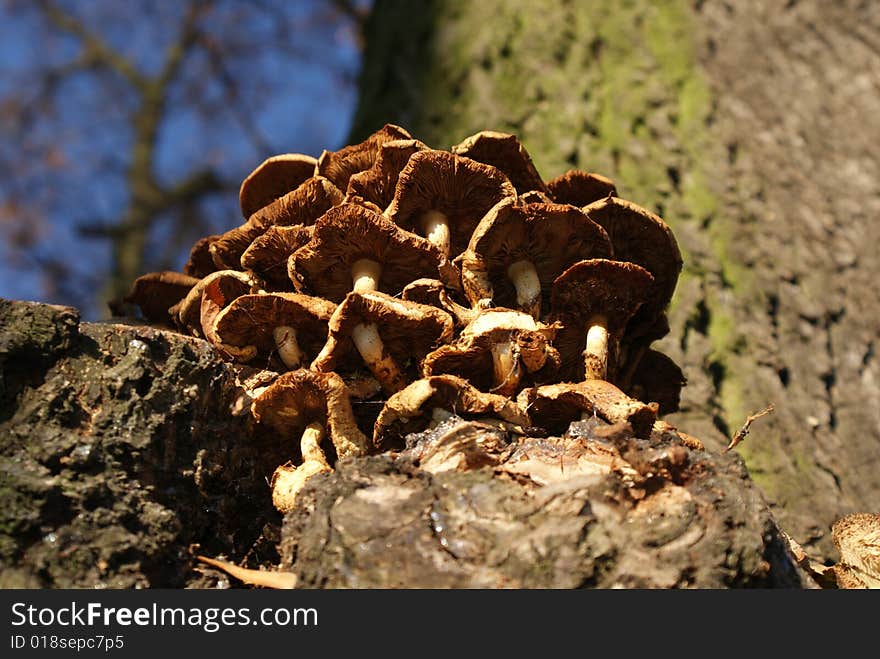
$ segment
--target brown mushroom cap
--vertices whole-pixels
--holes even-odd
[[[393,140],[409,140],[413,137],[401,127],[391,124],[387,124],[369,136],[362,143],[347,146],[337,151],[324,151],[318,159],[315,169],[315,174],[323,176],[329,179],[341,190],[346,190],[351,176],[371,168],[375,162],[382,145]]]
[[[587,324],[593,316],[605,316],[609,339],[609,352],[614,354],[628,323],[648,295],[653,278],[647,270],[633,263],[603,259],[591,259],[575,263],[555,280],[551,295],[551,318],[562,322],[562,327],[554,343],[561,355],[565,368],[563,376],[569,379],[581,379],[583,375],[583,360],[578,357],[583,353],[587,332]],[[609,366],[610,373],[615,370]]]
[[[532,190],[518,195],[518,200],[521,204],[538,203],[555,203],[553,199],[547,194],[543,192],[535,190]]]
[[[252,275],[238,271],[230,270],[222,270],[213,273],[202,279],[191,289],[184,299],[169,310],[177,325],[182,331],[197,336],[203,336],[201,325],[201,314],[202,294],[206,287],[219,280],[223,296],[230,301],[241,295],[247,294],[259,288],[259,282]]]
[[[295,189],[287,193],[256,212],[243,224],[223,234],[210,245],[211,256],[216,266],[221,269],[237,269],[241,267],[241,257],[252,242],[272,226],[311,225],[330,208],[342,202],[343,194],[330,181],[322,177],[315,176],[308,179]]]
[[[339,458],[366,454],[370,440],[358,429],[352,410],[348,392],[342,379],[336,373],[320,373],[304,369],[299,369],[281,375],[252,402],[251,409],[255,420],[288,437],[295,438],[298,444],[299,435],[309,423],[318,422],[324,426]]]
[[[240,189],[240,205],[243,216],[247,219],[255,212],[297,187],[313,175],[317,162],[315,158],[302,154],[281,154],[266,159],[243,180]]]
[[[191,249],[189,257],[183,268],[183,273],[200,279],[217,270],[210,252],[210,247],[213,242],[220,238],[220,235],[211,235],[198,239]]]
[[[595,202],[582,208],[589,218],[606,229],[614,250],[614,259],[634,263],[643,267],[653,276],[654,280],[644,303],[633,320],[627,333],[634,335],[653,324],[655,320],[667,307],[673,295],[683,263],[677,243],[669,226],[659,217],[634,203],[614,197],[610,197]]]
[[[428,149],[427,145],[418,140],[410,140],[395,140],[382,144],[375,162],[371,168],[354,174],[349,179],[346,194],[346,201],[358,203],[373,203],[382,213],[392,202],[400,173],[414,153]]]
[[[570,266],[579,261],[594,258],[610,258],[612,253],[611,244],[605,231],[574,206],[554,204],[533,204],[519,205],[512,199],[505,199],[494,206],[479,223],[461,260],[462,281],[465,293],[473,306],[488,298],[497,306],[517,309],[517,291],[508,274],[508,266],[522,259],[533,264],[541,284],[541,296],[547,306],[554,280]]]
[[[122,302],[137,305],[146,319],[152,322],[173,326],[174,322],[169,312],[170,308],[184,299],[190,290],[199,283],[199,279],[174,271],[150,272],[137,278],[132,285],[130,292],[123,298]]]
[[[326,341],[328,330],[328,322],[337,305],[325,300],[295,293],[282,292],[241,295],[217,315],[214,326],[214,333],[220,343],[218,347],[240,357],[248,357],[241,361],[247,361],[257,355],[268,356],[277,349],[273,332],[276,327],[293,327],[297,332],[297,341],[310,360],[318,354]]]
[[[381,264],[382,272],[377,286],[381,291],[397,294],[414,279],[425,277],[439,278],[450,286],[458,283],[458,272],[436,247],[423,238],[403,230],[379,214],[356,204],[346,203],[331,209],[315,222],[313,237],[310,242],[295,252],[289,259],[289,272],[294,285],[336,302],[341,302],[353,287],[351,267],[359,259],[369,259]]]
[[[520,408],[527,410],[532,424],[554,433],[564,433],[572,421],[579,420],[584,413],[595,414],[609,423],[629,422],[636,437],[648,439],[657,416],[657,403],[647,404],[629,397],[612,384],[603,380],[588,380],[577,383],[560,383],[522,390],[517,399]]]
[[[525,382],[534,382],[535,376],[540,381],[555,374],[555,370],[558,366],[558,355],[550,343],[556,335],[557,327],[538,322],[530,315],[509,309],[495,308],[485,310],[466,326],[454,343],[441,346],[426,356],[422,365],[423,376],[451,374],[465,379],[480,390],[490,392],[496,389],[492,350],[494,344],[508,342],[519,352],[519,347],[525,347],[527,354],[526,358],[530,363],[524,364],[526,372],[533,374],[523,378]],[[545,355],[545,363],[535,364],[534,357],[534,347],[543,348]],[[501,385],[497,392],[507,396],[509,387]],[[542,371],[546,364],[548,370]]]
[[[310,367],[324,372],[338,369],[343,363],[352,364],[351,355],[358,355],[351,338],[352,333],[356,325],[371,323],[376,325],[385,351],[402,370],[412,361],[412,371],[417,371],[417,364],[433,348],[452,339],[454,329],[453,318],[446,312],[431,306],[401,300],[380,292],[373,291],[361,293],[349,293],[335,311],[329,321],[329,334],[324,348]],[[360,364],[360,358],[356,357],[355,361]]]
[[[555,202],[582,207],[594,202],[617,194],[613,181],[599,174],[586,172],[578,170],[571,170],[547,182],[548,193]]]
[[[514,402],[502,396],[481,392],[463,379],[450,375],[439,375],[417,380],[389,398],[379,415],[374,427],[373,444],[377,447],[401,447],[407,434],[424,430],[431,422],[433,409],[439,408],[453,413],[466,419],[487,416],[497,417],[509,423],[525,427],[529,425],[528,417]]]
[[[429,211],[438,211],[446,217],[449,223],[451,247],[449,257],[453,257],[465,250],[473,231],[485,213],[504,197],[515,197],[515,189],[505,175],[495,167],[444,151],[426,150],[413,154],[400,174],[394,198],[386,213],[393,222],[410,231],[421,232],[420,223],[423,215]]]
[[[663,353],[655,350],[647,350],[641,358],[634,370],[627,388],[628,394],[640,400],[657,402],[659,406],[658,414],[663,415],[678,412],[682,387],[688,382],[682,370],[672,359]]]
[[[456,325],[463,328],[474,319],[480,311],[463,306],[453,299],[453,290],[446,286],[440,280],[427,278],[420,278],[407,285],[403,290],[401,295],[402,299],[432,306],[445,310],[455,319]]]
[[[880,514],[872,513],[855,513],[843,517],[835,521],[832,526],[832,538],[842,560],[835,566],[839,582],[842,576],[845,580],[841,587],[875,588],[880,588]]]
[[[292,289],[292,283],[288,275],[287,265],[290,255],[309,241],[312,235],[312,226],[295,225],[293,226],[271,226],[261,235],[255,238],[242,254],[240,261],[244,269],[253,271],[265,281],[272,290],[283,291]]]
[[[518,193],[537,191],[545,192],[547,188],[526,149],[514,135],[495,131],[482,131],[467,138],[451,148],[452,153],[470,158],[479,162],[494,166],[503,172],[514,186]]]

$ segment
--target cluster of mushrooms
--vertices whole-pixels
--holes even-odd
[[[138,305],[145,318],[206,339],[227,359],[242,365],[253,418],[291,442],[291,461],[279,467],[271,480],[276,508],[289,511],[305,481],[314,474],[331,471],[337,459],[403,447],[405,437],[453,416],[488,419],[518,433],[563,433],[571,421],[596,416],[612,423],[627,421],[638,438],[664,432],[700,449],[700,443],[657,417],[676,409],[683,376],[672,360],[648,346],[670,331],[665,315],[683,263],[672,231],[656,214],[618,197],[612,180],[576,169],[545,182],[524,148],[514,135],[484,130],[447,150],[433,149],[390,123],[362,142],[315,158],[297,153],[266,159],[243,181],[239,195],[245,223],[221,235],[206,236],[196,243],[182,272],[154,272],[138,278],[125,302]],[[356,415],[352,403],[381,410],[377,415]]]

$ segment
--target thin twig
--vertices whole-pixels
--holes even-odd
[[[749,432],[751,424],[759,418],[768,414],[774,410],[773,404],[769,404],[762,410],[747,417],[745,422],[738,432],[734,435],[729,444],[721,453],[726,453],[743,441]]]

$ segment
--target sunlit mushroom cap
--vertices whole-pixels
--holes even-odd
[[[631,202],[614,197],[610,197],[595,202],[583,208],[588,217],[606,230],[614,249],[614,259],[634,263],[646,269],[654,278],[650,291],[627,333],[634,334],[650,326],[667,307],[674,293],[683,262],[677,243],[669,226],[658,216]]]
[[[547,182],[548,193],[552,199],[558,203],[570,204],[575,206],[582,207],[594,202],[617,194],[613,181],[599,174],[586,172],[578,170],[571,170]]]
[[[414,279],[425,277],[437,278],[455,287],[460,279],[457,270],[428,240],[402,229],[381,215],[356,204],[346,203],[331,209],[316,221],[312,240],[290,256],[289,272],[294,280],[304,291],[319,295],[336,302],[341,302],[353,286],[351,267],[359,259],[368,259],[378,262],[383,269],[378,285],[380,291],[397,294]]]
[[[383,212],[389,205],[393,199],[400,173],[414,153],[429,148],[419,140],[410,140],[395,140],[382,144],[375,162],[369,169],[352,175],[349,180],[346,192],[346,201],[358,203],[372,203]]]
[[[245,178],[241,185],[239,194],[241,210],[245,219],[249,218],[252,214],[297,187],[313,175],[317,161],[313,157],[302,154],[280,154],[266,159]]]
[[[498,307],[516,308],[516,288],[507,273],[509,266],[522,259],[533,264],[541,284],[542,297],[547,307],[554,280],[570,266],[579,261],[594,258],[611,258],[612,248],[606,232],[574,206],[555,204],[518,204],[512,199],[505,199],[491,208],[475,229],[468,246],[460,260],[464,290],[473,306],[489,296]],[[485,282],[489,282],[492,290],[486,290]]]
[[[291,290],[292,286],[287,267],[290,255],[309,241],[312,235],[312,226],[295,225],[293,226],[273,226],[268,228],[266,232],[254,239],[241,256],[241,266],[246,270],[251,270],[264,280],[271,289],[277,291]]]
[[[410,371],[417,373],[419,363],[431,349],[452,339],[454,328],[454,322],[451,316],[443,310],[430,306],[402,300],[380,292],[373,291],[362,293],[349,293],[335,311],[329,321],[329,336],[320,357],[312,363],[312,368],[321,371],[338,370],[343,364],[360,363],[359,358],[350,337],[356,325],[372,323],[376,325],[386,353],[390,355],[402,369],[411,363]]]
[[[496,167],[506,175],[518,193],[533,191],[545,192],[547,188],[526,149],[513,134],[494,131],[482,131],[467,138],[460,143],[452,147],[451,152]]]
[[[521,408],[527,410],[533,426],[541,427],[553,433],[564,433],[571,422],[581,419],[582,413],[594,414],[610,423],[629,422],[636,437],[648,439],[657,416],[657,403],[647,404],[629,397],[614,385],[603,380],[588,380],[583,382],[550,384],[521,391],[517,399]]]
[[[475,418],[485,416],[495,417],[512,424],[525,427],[529,425],[528,417],[516,403],[503,396],[482,392],[463,379],[450,375],[439,375],[418,380],[390,397],[380,413],[374,428],[373,442],[375,447],[402,446],[405,435],[423,430],[431,423],[434,408],[453,413],[463,418]]]
[[[346,146],[337,151],[324,151],[319,158],[314,173],[330,179],[340,190],[346,190],[351,176],[371,168],[375,163],[382,145],[388,142],[396,140],[409,140],[413,137],[401,127],[391,124],[387,124],[360,143]]]
[[[297,331],[297,343],[307,356],[309,361],[319,353],[327,338],[329,320],[337,305],[323,299],[295,293],[280,292],[242,295],[236,299],[217,315],[214,326],[214,333],[219,341],[218,347],[238,357],[242,361],[248,361],[258,355],[267,357],[277,349],[273,331],[278,327],[290,327]]]
[[[446,217],[449,224],[451,245],[449,257],[452,258],[466,249],[470,236],[484,214],[504,197],[515,197],[515,189],[505,175],[495,167],[444,151],[426,150],[413,154],[400,174],[394,197],[387,211],[387,215],[393,222],[410,231],[420,232],[422,218],[428,211],[438,211]]]
[[[213,273],[202,279],[192,288],[183,300],[173,307],[171,311],[177,325],[184,332],[198,336],[203,336],[201,317],[202,294],[207,287],[216,281],[222,289],[223,297],[230,302],[238,296],[250,293],[259,287],[259,283],[252,275],[238,271],[230,270],[222,270]]]
[[[186,297],[190,290],[199,283],[199,279],[174,271],[150,272],[137,278],[132,285],[130,292],[123,298],[122,302],[137,305],[146,319],[152,322],[168,325],[175,324],[168,310]]]
[[[318,422],[324,426],[339,458],[350,456],[364,455],[367,451],[369,440],[358,428],[351,407],[348,391],[341,377],[334,373],[320,373],[305,369],[299,369],[281,375],[262,393],[252,402],[251,411],[256,421],[271,428],[294,443],[308,424]]]

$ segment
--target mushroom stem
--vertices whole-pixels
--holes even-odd
[[[312,422],[306,428],[300,440],[303,462],[300,466],[296,467],[288,463],[277,468],[273,475],[271,483],[273,506],[282,513],[287,513],[295,508],[296,497],[305,485],[309,478],[319,473],[323,473],[332,471],[320,444],[325,435],[325,428],[320,422]]]
[[[540,317],[541,303],[541,284],[535,266],[531,261],[523,259],[513,263],[508,267],[507,272],[517,291],[517,305],[520,310],[533,316],[537,321]]]
[[[429,210],[422,215],[421,220],[421,226],[427,240],[439,248],[442,254],[449,257],[451,246],[450,233],[448,219],[442,212],[435,210]]]
[[[378,284],[382,270],[381,264],[371,259],[362,258],[354,262],[351,269],[353,284],[353,291],[360,293],[378,290]]]
[[[607,373],[608,337],[607,326],[607,319],[600,315],[592,318],[589,322],[585,349],[583,353],[585,366],[585,379],[605,380]]]
[[[294,370],[300,367],[304,356],[302,351],[299,346],[295,328],[288,326],[278,326],[273,329],[273,336],[279,357],[282,361],[289,369]]]
[[[521,377],[518,353],[512,349],[511,341],[494,343],[491,350],[493,362],[494,378],[495,386],[491,391],[500,395],[509,395],[515,392]]]
[[[389,395],[396,393],[406,386],[405,378],[391,356],[385,352],[382,340],[374,323],[360,323],[352,329],[352,339],[364,362],[380,383],[384,391]]]
[[[326,435],[325,429],[322,423],[318,422],[313,422],[308,424],[302,435],[300,442],[302,456],[304,462],[319,462],[329,470],[330,468],[323,450],[321,449],[320,444]]]

